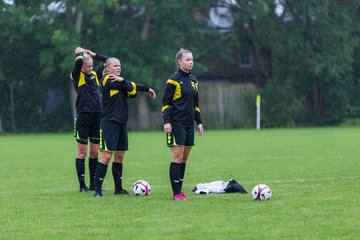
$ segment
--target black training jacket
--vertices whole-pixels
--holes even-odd
[[[83,52],[76,54],[76,58],[75,65],[72,72],[71,71],[70,77],[73,83],[73,86],[77,94],[76,103],[76,114],[88,112],[101,112],[102,110],[101,100],[100,93],[100,86],[98,78],[99,73],[101,77],[101,73],[102,69],[99,69],[98,73],[93,70],[90,75],[81,71],[83,64]],[[94,59],[100,60],[104,62],[106,61],[107,57],[103,56],[97,53]]]
[[[197,124],[202,123],[200,112],[199,104],[198,89],[198,80],[194,75],[179,70],[174,74],[167,80],[162,101],[162,110],[164,123],[175,123],[187,127],[193,126],[195,120]]]
[[[128,119],[128,106],[127,99],[130,97],[135,97],[138,90],[139,91],[144,91],[149,92],[149,87],[133,82],[125,80],[125,79],[121,82],[112,82],[108,75],[105,75],[101,81],[101,87],[103,108],[102,117],[102,121],[114,121],[119,123],[126,124]]]

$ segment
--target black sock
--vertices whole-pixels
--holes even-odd
[[[80,185],[80,189],[81,188],[85,187],[85,159],[82,159],[76,158],[76,168],[78,179]]]
[[[181,192],[183,181],[184,181],[184,177],[185,173],[186,163],[182,163],[180,166],[180,190]]]
[[[173,192],[173,195],[177,195],[177,194],[181,193],[180,184],[180,164],[172,162],[171,161],[169,172],[170,180]]]
[[[98,159],[99,158],[91,158],[90,156],[89,161],[89,170],[90,186],[89,186],[91,190],[94,190],[95,186],[95,178],[96,170]]]
[[[112,167],[112,172],[114,181],[115,191],[120,191],[122,188],[122,175],[123,165],[124,164],[120,163],[113,162]]]
[[[97,165],[96,169],[95,182],[95,191],[97,192],[101,192],[102,188],[102,186],[107,170],[108,165],[103,164],[100,162],[98,162]]]

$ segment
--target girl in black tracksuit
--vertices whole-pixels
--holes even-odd
[[[90,190],[94,190],[95,186],[95,172],[98,159],[99,143],[99,132],[102,107],[100,95],[100,88],[99,79],[101,76],[102,68],[97,72],[93,71],[93,58],[100,61],[105,62],[107,57],[79,47],[75,49],[76,59],[74,67],[70,75],[74,88],[77,94],[76,103],[76,116],[74,122],[74,136],[77,142],[76,169],[81,192],[88,192],[89,190],[85,183],[85,159],[88,151],[87,147],[88,141],[90,141],[89,162]]]
[[[203,135],[203,127],[200,112],[198,90],[198,83],[197,79],[191,72],[193,65],[193,54],[188,50],[180,49],[176,56],[175,60],[179,70],[167,80],[162,101],[162,109],[164,124],[164,130],[167,135],[167,144],[170,148],[172,156],[169,173],[170,180],[173,193],[173,200],[180,201],[187,200],[186,196],[182,191],[182,185],[185,173],[186,163],[192,147],[194,144],[194,121],[196,122],[199,136]]]

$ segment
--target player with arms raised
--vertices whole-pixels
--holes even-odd
[[[95,53],[80,47],[75,48],[76,60],[75,65],[70,75],[74,88],[77,94],[76,103],[76,116],[74,122],[74,137],[76,137],[77,144],[76,167],[77,175],[80,186],[80,192],[88,192],[89,190],[85,183],[85,159],[87,155],[88,147],[88,141],[90,141],[89,160],[90,184],[90,190],[95,190],[95,172],[98,160],[99,142],[99,131],[102,108],[100,93],[99,77],[101,77],[102,68],[97,72],[93,71],[93,58],[105,62],[107,57]]]

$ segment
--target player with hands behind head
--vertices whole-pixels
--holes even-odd
[[[102,108],[101,102],[99,78],[101,78],[102,68],[97,72],[93,71],[93,58],[100,61],[105,62],[107,57],[101,55],[85,49],[81,47],[77,47],[75,50],[76,58],[75,65],[70,75],[74,88],[77,94],[76,101],[76,116],[74,122],[74,136],[77,142],[76,167],[77,175],[80,187],[80,192],[87,192],[95,189],[95,172],[98,159],[99,143],[99,131]],[[85,160],[88,150],[88,141],[90,142],[89,160],[90,190],[85,183]]]

